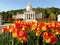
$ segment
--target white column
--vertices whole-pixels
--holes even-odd
[[[28,18],[28,13],[27,15],[27,20]]]
[[[32,21],[32,14],[30,14],[31,18]]]
[[[29,15],[27,15],[27,19],[29,19]]]
[[[29,20],[30,17],[30,13],[28,18]]]
[[[29,19],[29,13],[28,15],[28,21]]]
[[[32,13],[31,15],[31,20],[32,18]]]
[[[32,15],[32,21],[33,19],[33,13]]]
[[[28,13],[27,15],[27,20],[28,18]]]
[[[29,13],[27,17],[28,17],[29,20]]]
[[[34,20],[35,18],[35,13],[34,15]]]
[[[26,20],[27,18],[27,13],[26,15]]]
[[[33,21],[35,18],[34,13],[33,15]]]
[[[30,15],[30,21],[31,19],[31,13]]]
[[[27,18],[27,13],[26,15],[26,20]]]
[[[29,15],[29,21],[30,19],[30,13]]]

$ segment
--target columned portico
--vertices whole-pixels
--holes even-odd
[[[35,20],[35,12],[31,11],[30,12],[26,12],[24,13],[25,15],[25,20],[28,21]]]
[[[39,18],[42,17],[40,14],[36,14],[34,13],[36,12],[32,11],[32,7],[29,3],[26,8],[26,12],[25,10],[24,14],[17,14],[16,17],[18,18],[22,18],[24,22],[25,21],[37,21],[35,20]]]
[[[24,12],[25,17],[25,21],[34,21],[35,19],[35,13],[36,12],[32,11],[32,6],[29,4],[28,3],[26,10],[26,12]]]

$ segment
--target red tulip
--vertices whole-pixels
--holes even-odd
[[[58,38],[54,37],[52,39],[51,37],[51,42],[49,43],[55,44],[58,40]]]
[[[8,29],[6,28],[2,28],[2,32],[7,32]]]

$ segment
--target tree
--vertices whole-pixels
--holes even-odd
[[[52,13],[49,15],[49,19],[50,18],[56,19],[56,14]]]
[[[5,12],[3,11],[2,13],[1,11],[2,19],[5,20]]]

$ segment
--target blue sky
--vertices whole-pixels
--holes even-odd
[[[13,10],[26,8],[27,4],[30,3],[31,4],[33,8],[41,7],[41,8],[54,7],[60,8],[60,0],[0,0],[0,10],[2,11],[6,11]]]

